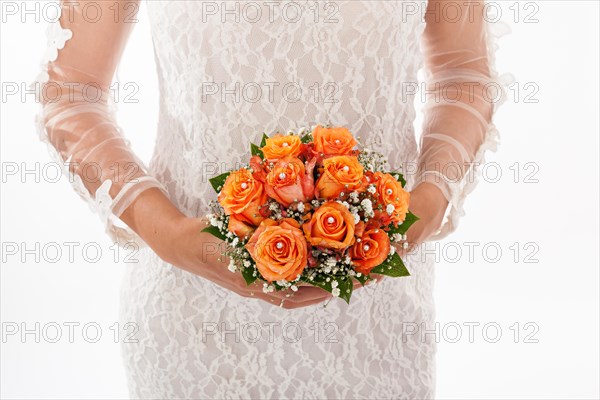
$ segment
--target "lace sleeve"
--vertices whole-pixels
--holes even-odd
[[[111,82],[134,22],[125,10],[138,5],[137,1],[80,1],[76,2],[60,1],[61,16],[48,27],[48,49],[42,64],[42,71],[34,84],[42,107],[37,122],[40,137],[49,144],[49,150],[57,162],[64,167],[64,173],[68,175],[75,189],[100,216],[111,238],[121,244],[132,241],[143,244],[140,238],[122,222],[118,218],[142,191],[155,187],[165,191],[162,185],[148,174],[144,165],[134,154],[116,122],[115,111],[109,96]]]
[[[498,132],[492,121],[493,112],[505,99],[506,86],[510,80],[510,76],[499,77],[494,69],[495,35],[491,29],[501,27],[496,23],[492,24],[485,21],[484,2],[470,0],[459,2],[448,0],[429,0],[425,17],[426,24],[422,39],[427,97],[421,141],[421,150],[416,183],[429,182],[437,186],[449,201],[449,205],[444,222],[432,239],[440,239],[456,229],[459,217],[463,215],[463,202],[468,193],[472,191],[476,183],[476,167],[483,163],[485,150],[496,150]]]

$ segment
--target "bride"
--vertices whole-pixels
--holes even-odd
[[[147,1],[160,89],[160,110],[154,154],[148,168],[134,155],[118,125],[109,99],[110,85],[134,23],[138,1],[62,1],[62,16],[50,29],[50,47],[37,86],[44,106],[38,120],[42,137],[73,179],[75,188],[99,214],[112,238],[120,244],[142,246],[138,263],[128,264],[123,286],[121,320],[136,327],[134,338],[121,345],[132,398],[433,398],[435,338],[425,333],[435,321],[432,297],[433,263],[420,254],[418,245],[455,230],[466,194],[472,189],[476,164],[482,162],[485,150],[495,146],[497,132],[490,120],[503,92],[493,68],[491,39],[480,1],[431,0],[427,3],[400,0],[316,2],[312,1],[272,2]],[[411,194],[411,210],[421,218],[410,230],[407,264],[413,276],[402,279],[385,279],[356,291],[349,305],[317,288],[304,286],[294,293],[263,293],[261,286],[246,286],[240,274],[230,274],[216,238],[201,232],[214,195],[207,179],[227,170],[248,157],[248,144],[266,133],[311,126],[320,122],[347,127],[368,147],[386,154],[393,169],[403,168]],[[413,130],[415,93],[426,94],[425,115],[419,147]],[[426,86],[418,85],[417,71],[424,67]]]

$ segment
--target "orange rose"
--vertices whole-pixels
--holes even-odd
[[[354,242],[355,225],[353,216],[345,206],[337,202],[330,201],[321,205],[312,215],[308,221],[303,224],[303,229],[307,239],[314,246],[318,246],[327,248],[340,250],[351,246]]]
[[[278,161],[267,175],[265,187],[267,195],[286,207],[295,202],[306,202],[311,200],[314,194],[314,185],[313,170],[316,160],[311,161],[306,168],[303,162],[298,158],[291,156],[286,156]]]
[[[249,170],[244,168],[233,172],[228,176],[218,197],[218,201],[223,207],[227,215],[234,215],[240,221],[253,226],[257,226],[264,218],[259,211],[260,207],[267,202],[267,195],[261,182],[257,181]]]
[[[363,172],[363,167],[355,156],[335,156],[324,160],[322,174],[316,183],[315,194],[318,198],[333,199],[338,197],[341,192],[360,191],[364,190],[366,183]]]
[[[403,222],[408,211],[410,196],[409,192],[405,191],[402,187],[401,183],[396,180],[392,175],[379,172],[375,172],[374,176],[377,191],[376,193],[378,201],[383,207],[380,217],[384,225],[391,223],[397,224]]]
[[[318,153],[326,155],[347,155],[357,143],[357,142],[352,135],[347,129],[342,127],[332,128],[325,128],[319,125],[313,131],[313,136],[314,148]]]
[[[390,241],[387,233],[377,226],[369,226],[362,234],[359,240],[350,248],[349,253],[356,271],[366,275],[370,273],[373,268],[383,263],[388,256],[391,248]]]
[[[297,221],[287,218],[278,222],[271,219],[264,219],[245,246],[250,253],[260,273],[267,281],[271,282],[280,280],[293,281],[301,274],[307,264],[308,250],[308,245]]]
[[[298,156],[302,150],[302,145],[300,136],[276,134],[273,137],[266,139],[266,145],[261,149],[266,160],[273,161],[289,155],[294,156]]]
[[[228,230],[232,232],[240,238],[244,238],[248,237],[252,234],[254,230],[254,226],[248,224],[234,214],[232,214],[229,219]]]
[[[250,167],[252,171],[253,178],[258,181],[264,184],[266,178],[267,172],[263,160],[258,156],[252,156],[250,160]]]

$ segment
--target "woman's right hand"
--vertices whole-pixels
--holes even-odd
[[[248,286],[241,273],[228,271],[229,259],[222,255],[225,248],[225,243],[212,235],[201,231],[208,225],[204,220],[195,218],[183,218],[177,222],[177,232],[171,240],[170,249],[163,259],[168,262],[211,281],[244,297],[254,297],[285,308],[299,308],[323,302],[331,298],[331,294],[317,287],[299,285],[296,293],[290,289],[278,292],[264,293],[262,281],[258,281]]]
[[[256,298],[287,309],[298,308],[320,303],[332,298],[331,294],[319,288],[308,285],[299,285],[297,291],[288,290],[264,294],[262,284],[258,281],[248,286],[239,272],[232,273],[228,270],[229,260],[221,255],[225,245],[224,242],[207,233],[201,232],[208,224],[202,219],[187,217],[177,210],[165,195],[159,189],[149,189],[139,195],[132,205],[120,216],[156,253],[159,257],[168,263],[209,280],[244,297]]]

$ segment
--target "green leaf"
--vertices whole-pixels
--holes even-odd
[[[223,234],[221,232],[217,227],[211,225],[201,230],[204,232],[211,234],[216,237],[224,241],[226,240],[226,236]]]
[[[340,293],[339,297],[341,298],[349,304],[351,296],[352,296],[353,286],[352,280],[348,277],[344,277],[342,278],[338,278],[336,279],[338,283],[338,288],[340,289]]]
[[[265,146],[266,146],[266,140],[269,138],[264,132],[261,140],[260,145],[261,148]]]
[[[408,230],[415,222],[419,220],[419,218],[411,212],[409,211],[407,214],[403,223],[397,227],[394,227],[390,228],[389,232],[388,232],[390,235],[399,233],[400,234],[405,234]]]
[[[219,193],[223,186],[226,180],[230,173],[231,172],[227,172],[210,179],[209,180],[215,192]]]
[[[242,267],[241,271],[243,277],[248,285],[250,285],[256,281],[258,276],[258,274],[254,275],[254,273],[256,270],[255,268],[251,266],[252,267]]]
[[[308,134],[306,134],[301,137],[301,142],[305,144],[310,143],[312,140],[312,135]]]
[[[338,288],[340,289],[340,293],[339,297],[348,303],[349,303],[352,294],[353,286],[352,281],[350,277],[345,277],[329,275],[318,274],[315,275],[313,281],[306,277],[302,277],[301,280],[314,286],[318,287],[331,293],[333,289],[332,284],[333,280],[338,282]],[[327,282],[327,277],[331,279]]]
[[[376,267],[372,269],[371,273],[394,277],[411,276],[408,270],[405,266],[403,262],[398,253],[394,253],[392,256],[387,258],[383,263]]]
[[[330,282],[326,282],[326,278],[322,275],[318,274],[316,274],[313,279],[314,280],[311,280],[307,277],[303,276],[302,275],[301,280],[312,285],[323,289],[329,292],[331,292],[332,287]]]
[[[361,274],[361,276],[360,277],[355,275],[354,278],[364,286],[365,285],[368,280],[369,282],[369,277],[367,275]]]
[[[392,174],[396,179],[397,180],[401,183],[402,187],[404,188],[406,184],[406,181],[402,174],[399,172],[393,172]]]
[[[251,155],[254,156],[258,156],[262,159],[264,159],[264,155],[260,147],[252,143],[251,144]]]

